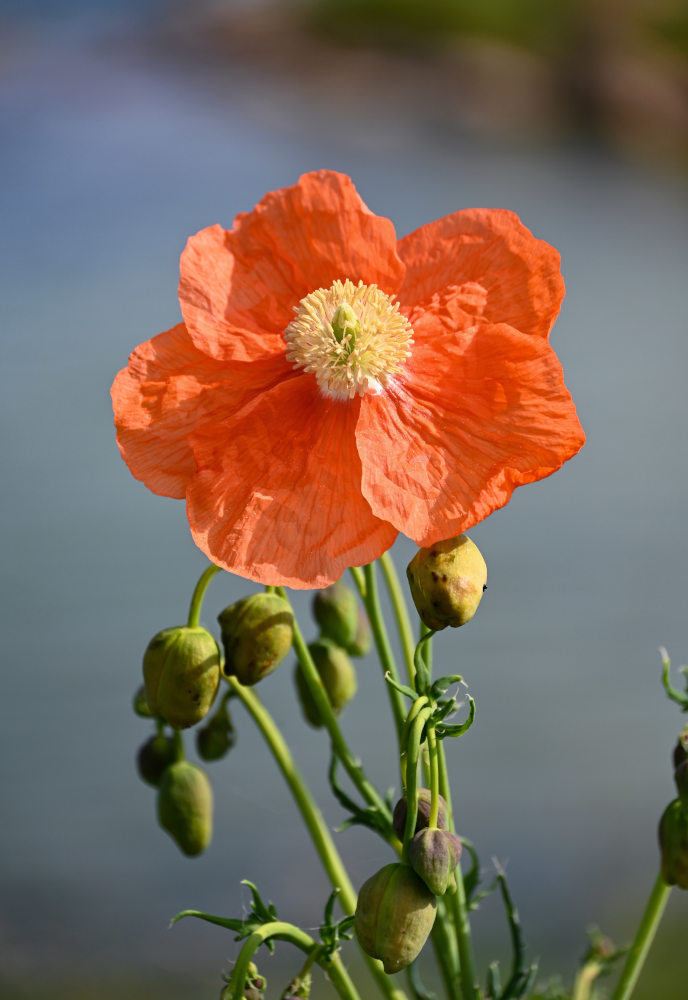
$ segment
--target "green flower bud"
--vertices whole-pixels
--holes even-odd
[[[204,772],[194,765],[186,761],[180,761],[168,767],[163,773],[158,792],[158,819],[160,824],[171,836],[185,855],[195,856],[203,852],[209,843],[212,835],[212,821],[213,799],[211,786]]]
[[[299,975],[291,981],[281,995],[281,1000],[309,1000],[311,993],[312,977],[310,971]]]
[[[309,644],[308,648],[335,715],[354,697],[357,687],[356,674],[350,659],[346,652],[327,639],[323,638]],[[299,664],[296,665],[295,676],[297,692],[304,715],[311,725],[318,728],[324,724]]]
[[[407,574],[414,603],[421,619],[428,628],[438,631],[448,626],[459,627],[468,622],[475,613],[486,588],[487,570],[485,562],[478,547],[463,533],[458,537],[439,542],[428,548],[421,548],[408,565]]]
[[[218,616],[226,658],[225,673],[236,676],[242,684],[252,686],[276,669],[290,650],[293,638],[293,615],[288,601],[278,595],[270,593],[258,593],[243,599],[228,607]]]
[[[682,807],[688,816],[688,759],[684,759],[675,770],[674,774],[674,778],[680,802]]]
[[[688,817],[679,799],[675,799],[668,805],[661,818],[659,826],[659,840],[661,855],[661,871],[664,882],[668,885],[676,885],[683,889],[688,889]]]
[[[200,627],[179,626],[163,630],[152,639],[144,655],[143,672],[148,702],[154,715],[162,717],[174,728],[183,729],[192,726],[201,720],[208,712],[216,695],[219,683],[221,654],[216,641],[208,631]]]
[[[313,599],[313,613],[316,621],[320,627],[322,635],[346,650],[355,640],[358,627],[358,602],[355,593],[340,581],[317,592]]]
[[[393,863],[385,866],[363,884],[359,892],[354,925],[357,938],[364,951],[370,956],[381,960],[387,974],[396,973],[410,964],[419,954],[432,929],[436,914],[436,899],[420,878],[405,864]]]
[[[206,722],[202,727],[196,730],[196,750],[203,761],[214,761],[223,758],[235,744],[236,738],[234,729],[225,702],[220,707]]]
[[[372,646],[372,631],[368,617],[363,607],[357,603],[357,627],[353,642],[346,647],[347,652],[352,656],[357,657],[361,657],[365,656],[369,653]]]
[[[431,790],[426,788],[419,788],[417,791],[418,807],[414,834],[428,826],[431,809]],[[407,814],[407,800],[404,796],[397,801],[393,813],[393,827],[399,839],[403,841]],[[439,800],[437,826],[441,830],[447,829],[448,823],[448,811],[447,804],[443,797],[439,795]]]
[[[133,707],[135,714],[143,718],[152,718],[153,714],[150,708],[147,698],[145,684],[140,685],[135,694],[133,700]]]
[[[173,738],[160,734],[151,736],[140,748],[137,755],[137,764],[138,772],[143,781],[157,788],[166,768],[176,761],[177,755],[175,744]]]
[[[680,736],[674,749],[673,758],[674,767],[678,768],[682,762],[688,759],[688,726],[686,726]]]
[[[425,828],[416,833],[409,844],[409,862],[414,871],[422,878],[428,889],[436,895],[443,895],[448,889],[451,875],[453,874],[461,854],[461,839],[455,834],[446,830]]]

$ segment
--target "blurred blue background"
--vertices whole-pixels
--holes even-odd
[[[417,4],[323,2],[312,5],[26,2],[0,4],[0,98],[2,303],[3,591],[4,680],[0,711],[0,991],[4,996],[215,996],[236,949],[228,932],[187,920],[168,932],[168,918],[187,906],[238,917],[249,901],[239,879],[252,878],[285,918],[313,927],[320,921],[327,886],[271,759],[241,709],[234,709],[238,746],[224,763],[208,766],[217,799],[215,840],[203,858],[187,861],[154,822],[154,793],[136,777],[133,757],[150,728],[130,711],[143,651],[153,632],[182,620],[204,560],[191,543],[182,503],[155,497],[131,478],[115,447],[108,392],[135,345],[178,321],[177,259],[189,233],[251,208],[267,190],[293,183],[302,171],[325,167],[349,173],[373,212],[392,218],[400,235],[463,206],[507,207],[561,252],[568,292],[552,338],[589,439],[584,451],[552,478],[517,492],[511,504],[471,532],[489,563],[489,591],[474,622],[434,644],[438,670],[463,672],[479,709],[473,732],[449,750],[459,827],[477,843],[486,870],[493,856],[505,864],[533,956],[541,956],[544,979],[560,970],[569,982],[593,921],[621,944],[631,937],[657,867],[656,823],[673,792],[670,754],[683,720],[659,688],[659,643],[687,662],[686,263],[688,246],[685,25],[670,5],[568,4],[551,20],[532,2],[514,20],[496,0],[484,7],[434,2],[420,24]],[[385,693],[373,659],[359,664],[359,696],[342,718],[343,728],[381,790],[397,783]],[[343,819],[326,786],[327,738],[302,724],[287,663],[259,691],[285,731],[332,827]],[[688,901],[676,892],[639,997],[656,998],[660,972],[663,1000],[684,999],[688,966],[671,949],[685,935]],[[391,857],[369,834],[352,829],[339,838],[356,884]],[[480,961],[507,954],[507,936],[496,899],[487,901],[475,918]],[[248,589],[225,573],[212,583],[203,618],[212,627],[217,612]],[[401,571],[415,548],[402,538],[393,551]],[[308,598],[295,601],[308,629]]]

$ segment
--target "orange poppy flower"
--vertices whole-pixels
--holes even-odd
[[[581,448],[585,439],[548,336],[564,295],[557,251],[534,237],[511,211],[481,209],[458,211],[397,241],[392,223],[368,210],[348,177],[327,170],[303,175],[296,185],[266,195],[252,212],[238,215],[230,232],[215,224],[190,238],[181,258],[180,303],[184,322],[137,347],[111,387],[119,447],[131,471],[155,493],[185,499],[193,539],[215,564],[262,583],[302,588],[322,587],[337,579],[348,566],[365,564],[384,553],[400,530],[422,547],[462,532],[507,503],[515,487],[549,476]]]

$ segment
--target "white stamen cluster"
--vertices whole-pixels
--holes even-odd
[[[329,289],[319,288],[303,298],[295,310],[295,319],[285,328],[284,335],[287,345],[287,358],[295,366],[314,374],[321,390],[325,395],[340,400],[351,399],[368,391],[378,392],[389,384],[390,379],[401,371],[411,352],[413,330],[407,318],[399,312],[399,304],[373,284],[366,285],[359,281],[357,286],[347,278],[344,282],[336,279]]]

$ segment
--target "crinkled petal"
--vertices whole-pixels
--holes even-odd
[[[195,471],[195,463],[187,437],[195,428],[212,420],[220,420],[252,403],[258,393],[292,374],[283,355],[254,364],[220,364],[193,346],[183,323],[175,327],[140,345],[130,356],[128,366],[117,374],[111,390],[118,442],[122,455],[133,475],[155,493],[178,498],[185,497],[188,480]]]
[[[214,225],[190,238],[182,255],[179,294],[183,316],[196,347],[213,357],[230,360],[252,360],[284,349],[282,334],[302,298],[319,287],[329,287],[335,279],[375,283],[388,294],[396,292],[402,283],[405,269],[397,253],[396,233],[390,220],[374,215],[365,205],[347,176],[329,171],[304,174],[296,185],[267,194],[252,212],[238,215],[231,232]]]
[[[355,440],[355,424],[360,401],[344,402],[322,398],[311,376],[298,376],[262,394],[249,414],[205,427],[191,438],[198,471],[190,481],[187,492],[187,512],[195,543],[217,564],[244,577],[266,584],[303,588],[322,587],[337,580],[348,566],[365,564],[382,554],[395,541],[396,529],[374,516],[360,489],[362,471]]]
[[[479,325],[456,337],[437,337],[439,347],[433,359],[428,336],[424,350],[410,359],[405,379],[400,379],[390,392],[363,397],[356,438],[363,466],[362,490],[374,513],[423,546],[457,535],[507,503],[515,487],[549,476],[582,447],[585,438],[556,356],[544,339],[531,337],[505,325]],[[437,329],[438,316],[427,315],[425,322]]]
[[[459,211],[422,227],[399,241],[399,253],[407,268],[405,281],[398,295],[405,312],[450,285],[466,289],[472,282],[476,296],[481,288],[484,298],[480,313],[486,321],[494,324],[505,323],[525,333],[547,337],[556,318],[564,295],[564,285],[560,270],[560,255],[552,246],[535,238],[514,213],[505,210],[472,209]]]

